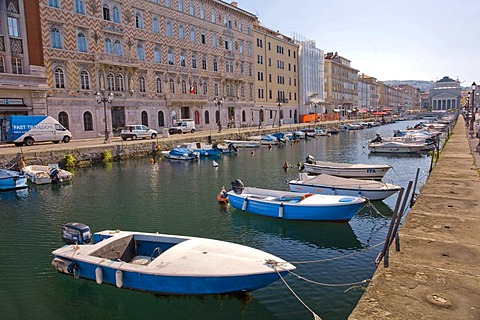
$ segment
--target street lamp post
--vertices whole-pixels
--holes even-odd
[[[281,99],[278,99],[277,103],[278,109],[278,125],[280,128],[281,124],[281,106],[282,104]]]
[[[318,103],[314,103],[315,115],[315,125],[317,122],[318,116],[317,111]]]
[[[104,143],[108,143],[110,142],[109,133],[107,122],[107,109],[106,107],[107,103],[112,103],[114,94],[111,92],[106,97],[105,95],[105,91],[101,89],[101,92],[97,92],[95,95],[96,100],[99,104],[103,103],[104,111],[104,130],[105,138]]]
[[[470,121],[470,117],[469,115],[470,111],[470,98],[471,92],[468,92],[467,95],[466,105],[465,109],[466,119],[465,117],[466,124],[465,124],[468,129]]]
[[[221,107],[223,104],[223,98],[219,98],[215,97],[214,99],[214,103],[217,108],[218,106],[218,132],[221,132],[222,128],[221,121]]]
[[[471,111],[472,115],[470,121],[470,130],[474,130],[475,115],[474,102],[475,91],[476,87],[476,83],[474,82],[473,81],[471,88],[472,88],[471,103]]]

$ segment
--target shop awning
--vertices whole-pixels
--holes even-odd
[[[381,111],[376,111],[371,113],[373,114],[371,115],[387,115],[387,112]]]

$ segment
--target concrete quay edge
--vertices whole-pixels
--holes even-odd
[[[458,121],[436,164],[413,207],[408,214],[399,232],[401,250],[396,252],[394,243],[390,249],[389,267],[385,268],[382,261],[357,305],[350,315],[348,320],[383,319],[480,319],[480,178],[479,174],[480,154],[475,150],[479,140],[468,135],[463,118],[459,117]]]

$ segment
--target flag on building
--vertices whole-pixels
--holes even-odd
[[[190,88],[190,92],[189,90],[190,94],[194,94],[195,92],[195,86],[192,84]]]

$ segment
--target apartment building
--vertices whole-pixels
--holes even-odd
[[[259,20],[254,25],[255,92],[255,108],[251,114],[253,124],[257,121],[267,124],[278,125],[282,123],[294,123],[298,117],[299,96],[298,69],[298,47],[291,38],[260,25]]]
[[[378,110],[379,100],[379,96],[378,91],[379,86],[376,78],[366,75],[362,73],[362,74],[358,76],[358,108],[366,109],[367,111],[374,110]]]
[[[209,129],[228,122],[239,125],[247,121],[247,113],[254,104],[253,25],[256,19],[254,15],[239,8],[235,1],[230,4],[216,0],[91,0],[40,0],[42,40],[49,89],[48,113],[56,118],[73,133],[76,138],[94,138],[104,135],[105,120],[109,130],[117,132],[127,124],[143,124],[160,131],[169,126],[177,119],[194,118],[197,129]]]
[[[38,114],[45,114],[47,110],[46,97],[48,89],[43,57],[41,40],[39,8],[37,1],[12,0],[0,1],[0,116]]]

